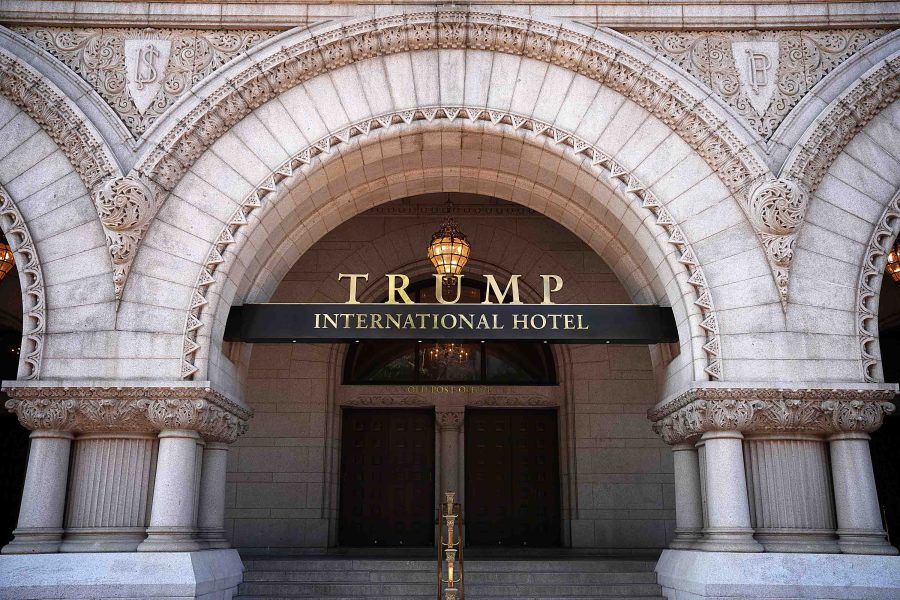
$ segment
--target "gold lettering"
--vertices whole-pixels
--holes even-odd
[[[501,292],[496,280],[493,275],[487,274],[484,276],[487,282],[487,287],[483,304],[492,304],[491,297],[492,292],[497,298],[497,303],[503,304],[507,293],[511,291],[512,300],[510,304],[522,304],[519,298],[519,292],[518,283],[519,275],[511,275],[508,283],[505,289]]]
[[[346,278],[350,279],[349,292],[349,300],[345,303],[352,304],[357,304],[359,303],[357,299],[358,280],[361,279],[368,281],[369,273],[361,274],[349,274],[339,273],[338,280],[342,280]]]
[[[513,329],[528,329],[527,315],[513,314]]]
[[[575,327],[574,322],[575,324],[575,317],[576,316],[568,314],[564,316],[565,324],[565,329],[574,329]]]
[[[543,297],[542,304],[554,304],[550,298],[551,294],[562,290],[563,286],[563,281],[561,277],[557,275],[541,275],[543,282]],[[554,285],[551,290],[550,280],[553,280]]]
[[[450,314],[445,314],[441,316],[440,322],[441,328],[446,329],[454,329],[458,326],[458,321],[456,315]],[[447,326],[447,320],[448,318],[452,319],[452,325]]]
[[[583,315],[578,313],[577,318],[578,325],[577,329],[582,330],[588,330],[590,326],[587,326],[583,325],[582,321]]]
[[[531,329],[543,329],[546,327],[547,321],[546,317],[540,314],[536,314],[531,316]],[[538,319],[540,319],[540,325],[537,325]]]
[[[356,313],[356,328],[361,329],[368,328],[367,321],[367,315],[364,313]]]
[[[483,314],[479,316],[478,322],[477,329],[489,329],[490,327],[488,323],[487,316]]]
[[[324,314],[323,317],[325,323],[325,327],[338,328],[338,315],[332,315]]]
[[[474,314],[459,314],[459,322],[460,320],[459,327],[462,328],[466,327],[469,329],[474,329]]]
[[[350,328],[350,320],[352,316],[352,313],[342,313],[341,315],[344,319],[344,323],[343,327],[346,329]]]
[[[558,318],[562,316],[563,315],[557,314],[550,314],[550,315],[552,326],[551,326],[553,330],[557,330],[558,328],[557,321],[558,323]]]
[[[387,314],[385,316],[387,323],[386,327],[390,328],[391,326],[396,329],[401,329],[400,316],[401,315]]]
[[[319,329],[317,328],[321,328],[320,324],[320,320],[321,314],[316,312],[315,317],[315,323],[314,328]]]
[[[403,322],[403,329],[416,329],[415,322],[412,315],[406,315]]]
[[[456,297],[451,301],[446,301],[443,296],[443,288],[445,287],[443,284],[445,276],[448,280],[451,276],[449,276],[439,274],[435,274],[435,294],[436,298],[440,304],[454,304],[460,301],[463,275],[453,275],[456,279],[455,283],[456,291]]]
[[[399,294],[404,304],[413,304],[414,302],[409,296],[405,290],[411,284],[408,276],[401,274],[387,274],[386,276],[389,280],[388,304],[400,304],[396,297]],[[398,286],[398,280],[400,283]]]
[[[492,318],[492,328],[495,329],[503,329],[506,327],[504,326],[499,324],[498,319],[499,315],[493,313]]]
[[[424,330],[427,326],[426,325],[426,319],[427,319],[429,315],[427,314],[418,313],[417,315],[419,319],[419,328]]]
[[[379,313],[373,313],[370,318],[371,324],[370,323],[371,328],[383,329],[382,323],[382,319],[383,315]]]

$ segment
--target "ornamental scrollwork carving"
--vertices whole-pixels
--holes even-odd
[[[230,401],[222,395],[207,388],[92,387],[15,386],[3,389],[13,398],[6,403],[6,408],[17,415],[23,426],[33,430],[62,430],[80,433],[120,431],[134,432],[171,430],[175,429],[196,431],[210,441],[231,443],[240,435],[246,432],[252,412]]]
[[[152,186],[136,175],[129,175],[109,178],[94,192],[94,202],[105,232],[114,269],[113,275],[116,299],[121,300],[125,284],[139,243],[158,208],[158,197]]]
[[[455,411],[438,411],[435,413],[437,422],[441,429],[458,429],[462,424],[464,420],[464,410],[457,410]]]
[[[885,415],[893,414],[895,406],[887,400],[893,398],[895,390],[885,387],[873,389],[788,389],[764,388],[698,388],[687,392],[650,411],[647,415],[653,423],[653,429],[669,445],[695,440],[708,431],[736,431],[748,433],[801,433],[827,435],[838,433],[857,432],[869,433],[880,428]]]
[[[423,396],[415,395],[366,395],[358,396],[348,399],[342,403],[342,405],[351,406],[375,407],[382,406],[388,407],[393,406],[427,406],[432,405]]]

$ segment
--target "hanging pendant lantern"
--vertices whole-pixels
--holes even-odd
[[[900,238],[898,238],[888,253],[888,257],[885,270],[891,277],[894,282],[900,283]]]
[[[12,269],[15,263],[12,249],[5,240],[0,240],[0,280],[1,282]]]
[[[428,255],[438,274],[451,277],[460,274],[468,260],[470,252],[470,246],[465,234],[461,232],[453,218],[448,216],[441,226],[439,230],[434,233],[428,248]]]

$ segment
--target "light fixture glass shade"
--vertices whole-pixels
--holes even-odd
[[[0,280],[2,280],[12,269],[15,263],[12,248],[4,241],[0,241]]]
[[[900,239],[899,237],[888,253],[888,257],[886,267],[886,272],[890,275],[894,282],[900,283]]]
[[[435,268],[437,273],[446,276],[451,276],[460,274],[468,260],[470,252],[470,245],[465,235],[461,232],[453,219],[449,217],[434,234],[428,247],[428,256]]]

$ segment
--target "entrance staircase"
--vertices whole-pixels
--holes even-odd
[[[297,558],[244,558],[246,570],[237,598],[245,600],[302,599],[360,600],[369,598],[383,600],[435,600],[437,596],[436,579],[436,564],[434,560],[381,557],[317,556]],[[646,559],[554,556],[545,558],[467,558],[465,562],[465,600],[539,599],[544,600],[664,600],[653,570],[656,560]]]

